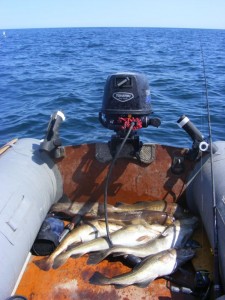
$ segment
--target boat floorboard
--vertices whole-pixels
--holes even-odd
[[[56,270],[42,271],[35,263],[36,259],[40,261],[41,257],[32,256],[29,262],[17,289],[17,293],[25,296],[30,300],[41,300],[46,299],[50,300],[81,299],[103,300],[104,299],[120,300],[137,299],[145,300],[150,299],[166,300],[173,299],[198,299],[190,295],[179,293],[172,293],[167,287],[168,282],[164,279],[160,278],[152,282],[148,287],[144,288],[133,286],[118,289],[113,286],[98,286],[89,283],[89,278],[93,275],[95,271],[99,271],[105,275],[110,277],[127,272],[129,268],[119,261],[111,261],[105,260],[98,265],[92,266],[86,263],[88,255],[75,259],[71,258],[62,266]],[[150,165],[146,165],[133,160],[125,159],[118,159],[114,168],[108,191],[108,203],[113,204],[119,201],[127,203],[133,203],[137,201],[152,200],[180,201],[181,203],[185,203],[185,184],[189,172],[194,165],[188,161],[184,161],[184,171],[180,174],[175,174],[171,172],[171,167],[174,157],[182,157],[184,153],[185,149],[176,148],[156,145],[156,154],[155,159]],[[86,145],[66,147],[66,157],[57,163],[62,175],[64,183],[64,192],[70,201],[78,201],[83,202],[90,206],[97,201],[103,203],[103,195],[105,180],[108,171],[109,163],[101,163],[95,159],[95,144]],[[202,246],[192,264],[188,264],[190,278],[185,280],[190,280],[190,284],[193,284],[193,272],[197,269],[210,269],[212,256],[209,245],[202,227],[200,227],[196,233],[196,237],[200,242]]]

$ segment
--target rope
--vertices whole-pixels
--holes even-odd
[[[113,168],[118,157],[132,130],[135,124],[136,123],[132,122],[130,127],[119,148],[115,155],[109,168],[109,170],[106,179],[104,193],[104,214],[105,218],[106,230],[108,242],[110,247],[114,246],[113,245],[110,234],[109,230],[108,221],[107,200],[108,202],[108,189],[109,183]]]

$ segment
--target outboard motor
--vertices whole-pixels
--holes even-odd
[[[139,136],[136,135],[137,130],[150,125],[157,127],[161,125],[160,119],[156,118],[151,118],[149,117],[152,112],[151,103],[150,90],[147,78],[144,74],[134,73],[118,73],[108,76],[105,86],[102,107],[99,113],[99,120],[104,127],[115,131],[116,135],[112,136],[110,144],[110,149],[113,156],[116,150],[117,145],[121,143],[130,128],[132,123],[134,123],[133,130],[126,141],[132,144],[136,153],[139,151],[142,145],[139,140]]]

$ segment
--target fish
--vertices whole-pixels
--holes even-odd
[[[87,202],[79,202],[76,201],[72,202],[59,202],[55,204],[52,205],[50,209],[50,212],[57,213],[63,213],[66,215],[73,217],[77,215],[79,215],[84,216],[82,215],[96,216],[98,215],[99,207],[99,203],[97,202],[85,203]],[[109,212],[112,206],[113,208],[113,206],[108,204],[107,207],[107,208]]]
[[[107,204],[107,212],[110,213],[136,212],[142,210],[147,211],[145,210],[164,212],[174,216],[176,218],[181,218],[187,215],[188,211],[181,207],[179,204],[165,201],[166,200],[154,200],[150,201],[139,201],[133,204],[128,204],[119,202],[114,206],[110,204]],[[56,213],[64,213],[64,214],[72,217],[76,215],[86,215],[91,217],[96,217],[104,214],[104,203],[92,202],[91,203],[77,202],[76,201],[72,203],[70,202],[59,202],[55,204],[51,207],[50,211]]]
[[[56,257],[70,246],[73,244],[78,243],[83,243],[94,239],[106,235],[106,225],[104,221],[102,221],[95,220],[83,224],[79,226],[74,228],[62,241],[59,245],[47,259],[45,258],[40,260],[36,262],[40,269],[47,271],[51,268],[54,262],[55,257]],[[123,226],[117,224],[109,223],[108,226],[111,233],[120,229]]]
[[[195,217],[184,219],[176,220],[173,225],[169,226],[163,231],[161,235],[152,240],[151,240],[144,244],[135,246],[124,246],[116,245],[104,251],[89,254],[89,257],[87,263],[90,264],[97,264],[111,254],[115,257],[116,256],[120,256],[133,255],[142,258],[158,253],[159,251],[166,250],[172,248],[180,248],[184,247],[196,228],[198,224],[198,219]]]
[[[181,206],[177,203],[173,202],[168,202],[164,200],[154,200],[150,201],[146,200],[147,201],[139,201],[132,204],[129,204],[118,202],[115,205],[114,212],[136,211],[143,210],[147,210],[165,212],[169,214],[174,216],[177,220],[178,219],[186,217],[189,213],[189,211]]]
[[[144,225],[140,224],[138,225],[130,225],[124,228],[122,228],[112,233],[110,237],[113,244],[118,244],[126,246],[143,244],[152,239],[156,237],[161,235],[161,233],[165,230],[164,226],[159,227],[159,225]],[[53,265],[54,270],[59,267],[63,264],[72,256],[76,258],[93,251],[99,251],[108,249],[110,245],[107,239],[108,238],[100,237],[96,239],[79,245],[65,252],[58,255],[55,259]]]
[[[132,285],[135,285],[139,287],[145,287],[149,285],[152,281],[159,277],[160,277],[172,274],[176,269],[186,262],[193,258],[195,254],[195,250],[189,248],[185,249],[184,248],[178,249],[171,248],[167,250],[162,251],[152,256],[147,257],[137,265],[130,271],[126,273],[110,278],[109,278],[98,272],[95,272],[93,276],[89,280],[90,284],[101,285],[113,285],[117,288],[120,288]]]
[[[119,212],[109,212],[108,215],[108,221],[117,224],[124,226],[134,224],[153,224],[170,225],[174,222],[175,218],[171,215],[165,212],[155,211],[145,210],[141,210],[139,211]],[[99,221],[105,219],[104,215],[96,217]],[[90,219],[87,215],[84,219]]]

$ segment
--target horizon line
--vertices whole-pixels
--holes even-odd
[[[167,26],[169,27],[161,26],[133,26],[129,25],[131,26],[64,26],[46,27],[27,27],[9,28],[0,28],[0,30],[4,31],[7,30],[20,30],[39,29],[57,29],[76,28],[143,28],[162,29],[186,29],[205,30],[225,30],[225,28],[212,28],[194,27],[181,27]]]

